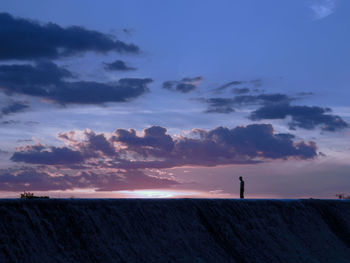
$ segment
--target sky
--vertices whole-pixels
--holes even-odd
[[[350,2],[343,0],[308,0],[288,1],[266,0],[174,1],[152,0],[148,1],[36,0],[31,1],[1,0],[0,8],[0,198],[18,197],[20,192],[28,191],[53,197],[112,198],[239,198],[239,176],[244,178],[246,198],[335,198],[336,194],[349,194],[350,184],[350,89],[349,16]]]

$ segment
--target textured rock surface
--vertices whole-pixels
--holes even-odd
[[[350,262],[350,202],[333,200],[222,200],[190,199],[156,200],[82,200],[0,200],[0,262],[131,262],[284,262],[305,262],[309,263],[318,262]]]

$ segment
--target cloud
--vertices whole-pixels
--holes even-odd
[[[239,86],[244,84],[249,85],[253,85],[254,87],[258,87],[262,86],[262,79],[258,78],[260,79],[255,79],[248,81],[240,81],[234,80],[236,81],[231,81],[220,86],[210,90],[211,91],[217,94],[218,94],[226,90],[230,87],[235,86]],[[236,88],[232,89],[233,94],[234,93],[240,94],[249,92],[249,89],[247,88]],[[241,91],[241,93],[238,92]]]
[[[215,166],[227,164],[250,164],[275,159],[307,159],[317,157],[315,142],[293,142],[294,137],[290,134],[275,134],[272,126],[265,124],[255,124],[246,126],[242,126],[231,129],[224,127],[219,127],[209,131],[194,128],[192,137],[173,137],[169,135],[164,127],[154,126],[144,130],[143,136],[137,135],[135,130],[117,129],[112,135],[98,134],[88,130],[81,133],[74,131],[59,134],[59,138],[64,140],[67,146],[61,147],[48,147],[41,145],[31,145],[20,148],[11,157],[12,161],[32,164],[53,165],[65,165],[80,164],[86,167],[100,168],[137,169],[168,168],[186,166]],[[84,138],[78,140],[79,136]]]
[[[189,136],[170,136],[165,127],[153,126],[146,129],[139,135],[135,130],[118,129],[111,134],[102,133],[98,134],[90,130],[62,132],[57,137],[65,142],[65,146],[60,147],[37,144],[28,145],[18,148],[11,158],[12,162],[26,164],[23,166],[0,170],[0,190],[13,191],[34,190],[38,191],[84,189],[94,189],[98,191],[107,191],[161,188],[170,187],[179,183],[176,179],[165,174],[157,173],[155,169],[190,166],[205,167],[233,164],[256,164],[262,162],[281,159],[311,159],[317,156],[315,142],[296,141],[292,134],[276,134],[271,125],[263,124],[256,124],[234,128],[220,127],[210,130],[194,129]]]
[[[251,113],[250,117],[252,120],[275,119],[284,119],[288,116],[292,117],[292,121],[288,124],[291,129],[298,127],[306,129],[314,129],[319,125],[323,131],[334,131],[350,127],[340,116],[330,114],[331,109],[314,106],[313,107],[307,106],[294,106],[289,103],[275,103],[273,104],[268,104],[261,107]]]
[[[241,126],[231,129],[223,127],[219,127],[208,132],[199,131],[202,139],[212,140],[219,144],[223,144],[233,148],[232,149],[235,153],[249,158],[268,159],[283,159],[291,157],[302,159],[312,158],[316,156],[316,146],[314,142],[304,143],[306,142],[300,142],[296,143],[291,140],[295,137],[290,134],[275,134],[272,125],[268,124],[253,124],[245,126]]]
[[[235,94],[245,94],[250,92],[250,89],[248,88],[236,88],[232,89],[232,92]]]
[[[170,179],[147,175],[141,171],[137,170],[127,170],[129,171],[116,170],[112,172],[101,171],[97,173],[89,171],[79,172],[73,176],[66,174],[56,174],[48,171],[28,167],[23,168],[8,170],[2,170],[0,173],[0,190],[5,191],[24,191],[22,190],[39,191],[66,190],[81,189],[94,189],[97,191],[113,191],[128,190],[147,189],[166,188],[180,183]]]
[[[6,86],[13,86],[13,91],[16,91],[16,87],[20,88],[23,87],[32,87],[33,90],[38,85],[47,86],[62,83],[64,78],[74,78],[73,74],[69,71],[61,67],[59,67],[54,63],[47,61],[37,61],[34,66],[30,64],[22,64],[0,65],[0,80],[1,86],[5,86],[0,88],[6,89]],[[31,92],[35,94],[35,91]]]
[[[203,79],[203,77],[201,76],[197,76],[192,78],[190,77],[186,77],[181,80],[181,81],[186,82],[195,82],[202,81]]]
[[[18,124],[21,122],[17,120],[8,120],[6,121],[2,121],[0,124],[3,125],[13,125]]]
[[[33,145],[31,146],[27,146],[20,150],[15,152],[11,157],[11,161],[17,162],[21,162],[33,164],[38,164],[55,165],[66,164],[66,165],[83,162],[85,156],[81,152],[72,150],[72,149],[65,147],[56,147],[52,146],[50,147],[46,147],[42,145]]]
[[[15,113],[22,112],[28,109],[29,107],[28,103],[24,101],[12,101],[10,104],[0,109],[2,115],[7,115]]]
[[[136,70],[136,68],[130,67],[127,66],[124,61],[118,60],[115,61],[111,63],[103,63],[106,70],[113,71],[129,71]]]
[[[36,22],[32,20],[21,18],[16,18],[7,13],[0,13],[0,60],[26,60],[49,59],[54,59],[76,55],[90,51],[102,53],[113,51],[123,53],[139,53],[139,48],[132,44],[128,44],[114,38],[113,36],[96,31],[77,26],[72,26],[64,28],[54,23],[48,23],[44,24]]]
[[[71,103],[80,104],[100,104],[108,102],[126,102],[136,98],[144,94],[149,91],[147,84],[151,83],[152,79],[147,78],[143,79],[131,78],[123,78],[116,82],[112,83],[103,83],[92,81],[64,82],[62,86],[59,86],[54,90],[44,95],[43,97],[62,104],[67,104]]]
[[[263,80],[260,78],[256,78],[258,79],[254,79],[250,81],[248,81],[256,87],[261,87],[263,84]]]
[[[29,145],[18,148],[16,152],[12,155],[11,160],[14,162],[20,162],[32,164],[53,165],[63,165],[82,164],[89,159],[114,156],[114,158],[118,158],[118,154],[115,149],[113,143],[110,142],[104,134],[97,134],[90,130],[86,130],[80,134],[85,138],[81,141],[77,141],[73,138],[79,136],[73,131],[66,133],[59,133],[58,138],[66,142],[69,147],[65,147],[45,146],[41,144]]]
[[[239,95],[232,98],[219,98],[199,99],[199,101],[203,102],[208,104],[208,109],[204,112],[209,113],[225,113],[225,114],[234,112],[236,107],[251,105],[264,105],[268,103],[273,103],[288,102],[294,99],[284,94],[274,93],[276,94],[271,94],[249,95]]]
[[[233,106],[234,104],[234,99],[230,98],[210,98],[208,99],[201,99],[200,101],[204,102],[208,104],[208,107],[206,111],[204,112],[209,113],[230,113],[235,111]]]
[[[259,104],[274,103],[287,102],[292,100],[294,99],[289,96],[284,94],[276,93],[272,94],[249,95],[244,95],[236,96],[233,100],[233,104],[238,105],[250,105]]]
[[[92,81],[67,81],[68,78],[74,78],[74,75],[69,71],[51,62],[38,62],[33,65],[28,64],[22,65],[0,65],[0,89],[10,95],[14,93],[43,98],[61,104],[101,104],[107,102],[125,102],[138,97],[149,91],[146,85],[153,81],[148,78],[143,79],[131,78],[124,78],[112,83],[104,83]]]
[[[315,20],[322,19],[334,13],[335,12],[336,4],[336,0],[314,0],[310,7],[313,12]]]
[[[33,121],[24,121],[24,122],[17,120],[8,120],[0,122],[1,125],[14,125],[18,124],[31,125],[35,125],[39,124],[39,122]]]
[[[349,124],[347,123],[339,116],[330,114],[332,109],[315,106],[312,107],[308,106],[299,106],[291,105],[292,101],[296,100],[296,98],[283,94],[277,93],[272,94],[248,95],[239,95],[232,98],[211,98],[207,99],[201,98],[197,100],[209,104],[206,113],[221,113],[226,114],[234,112],[236,107],[239,107],[251,105],[259,105],[260,107],[251,113],[249,117],[252,120],[279,119],[284,119],[288,117],[292,117],[292,121],[288,123],[290,129],[294,129],[298,127],[311,130],[319,127],[324,131],[337,131],[349,127]],[[299,93],[298,96],[312,95],[312,93]]]
[[[163,86],[162,84],[163,89],[166,89],[172,91],[177,91],[181,93],[187,93],[192,91],[196,89],[199,84],[203,79],[203,77],[199,76],[191,78],[187,77],[179,81],[169,81],[163,82]]]
[[[103,133],[99,134],[87,129],[80,134],[85,138],[83,141],[77,141],[75,138],[79,136],[76,131],[62,132],[58,134],[58,138],[64,141],[76,150],[82,153],[82,155],[88,158],[102,156],[100,155],[110,156],[114,155],[116,158],[118,155],[113,145]]]
[[[226,83],[212,90],[212,91],[219,92],[224,90],[232,86],[235,86],[240,85],[246,83],[246,81],[232,81],[227,83]]]
[[[136,131],[132,129],[128,130],[122,129],[118,129],[115,131],[111,140],[121,143],[127,146],[127,150],[138,154],[144,157],[152,156],[155,157],[162,157],[172,151],[175,143],[170,135],[166,134],[167,130],[165,128],[158,126],[153,126],[144,130],[144,136],[142,137],[136,135]]]

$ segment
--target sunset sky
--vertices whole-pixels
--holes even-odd
[[[239,198],[239,175],[245,179],[247,198],[333,198],[340,193],[350,194],[350,33],[350,0],[303,0],[297,1],[261,0],[222,0],[218,1],[188,0],[171,1],[157,0],[140,1],[44,0],[2,0],[0,4],[0,197],[16,197],[25,190],[54,197],[170,197]]]

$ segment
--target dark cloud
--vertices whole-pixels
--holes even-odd
[[[39,124],[39,122],[33,121],[24,121],[24,122],[17,120],[8,120],[0,122],[0,124],[5,125],[14,125],[18,124],[31,125],[35,125]]]
[[[2,121],[1,124],[4,125],[11,125],[18,124],[21,122],[17,120],[8,120],[6,121]]]
[[[124,150],[114,146],[115,135],[108,138],[105,134],[97,134],[90,130],[86,130],[81,134],[85,139],[81,141],[76,139],[78,134],[74,131],[64,133],[60,133],[58,137],[66,142],[69,147],[48,147],[40,144],[27,146],[21,148],[16,151],[11,158],[12,161],[25,163],[40,166],[28,167],[23,167],[15,171],[3,171],[0,174],[0,190],[15,191],[31,190],[42,191],[55,190],[94,189],[97,191],[111,191],[126,190],[147,189],[166,188],[180,183],[172,179],[151,175],[146,175],[144,171],[132,168],[124,169],[113,168],[109,163],[110,160],[119,161],[119,156]],[[141,145],[153,146],[152,138],[163,133],[160,127],[152,127],[146,131],[147,135],[145,141]]]
[[[0,190],[5,191],[21,191],[25,190],[29,191],[43,191],[62,190],[85,189],[94,189],[97,191],[115,191],[126,190],[149,189],[166,188],[180,183],[173,180],[159,177],[146,175],[143,171],[135,170],[106,172],[100,171],[100,173],[88,171],[81,172],[73,176],[65,174],[54,175],[50,172],[43,170],[31,168],[23,168],[15,170],[3,170],[0,174]]]
[[[127,66],[125,62],[120,60],[117,60],[111,63],[103,63],[106,70],[113,71],[129,71],[136,70],[136,68],[130,67]]]
[[[277,137],[284,139],[293,139],[296,137],[294,135],[286,133],[282,133],[280,134],[276,134]]]
[[[232,98],[218,98],[200,99],[198,100],[209,105],[205,113],[229,113],[234,112],[236,107],[240,107],[250,105],[261,105],[258,109],[252,112],[249,117],[252,120],[277,119],[284,119],[289,116],[293,119],[289,124],[289,129],[294,129],[298,127],[306,129],[314,129],[319,126],[320,126],[323,131],[335,131],[349,127],[349,124],[347,123],[339,116],[330,114],[332,109],[314,106],[313,107],[307,106],[299,106],[291,105],[292,100],[293,102],[297,98],[283,94],[276,93],[272,94],[248,95],[239,95]],[[308,93],[305,93],[305,95],[312,95]]]
[[[187,93],[196,89],[196,85],[192,84],[185,83],[181,83],[176,85],[176,90],[182,93]]]
[[[113,83],[103,83],[92,81],[68,81],[65,79],[74,77],[72,73],[67,70],[62,68],[51,62],[39,62],[34,65],[4,65],[0,66],[0,89],[10,95],[14,93],[44,98],[62,104],[67,104],[71,103],[80,104],[99,104],[107,102],[124,102],[139,97],[148,91],[147,84],[153,81],[150,79],[125,78]]]
[[[230,113],[235,111],[233,106],[234,104],[234,99],[226,98],[212,98],[208,99],[201,100],[208,104],[208,109],[207,107],[206,113]]]
[[[224,90],[232,86],[235,86],[240,85],[246,83],[246,81],[233,81],[229,82],[218,87],[212,90],[212,91],[219,92]]]
[[[255,80],[245,81],[231,81],[213,89],[211,89],[211,91],[217,94],[218,94],[226,90],[230,87],[235,86],[239,86],[244,84],[249,85],[253,85],[254,87],[258,87],[262,86],[262,79],[253,79]],[[237,94],[249,93],[249,89],[247,88],[234,88],[232,91]]]
[[[89,131],[84,133],[87,137],[88,145],[85,150],[85,152],[95,151],[99,151],[108,156],[117,155],[117,154],[113,146],[107,139],[104,134],[96,134],[91,131]]]
[[[76,149],[81,152],[83,156],[90,158],[91,157],[97,157],[103,154],[107,156],[113,156],[111,155],[118,156],[113,145],[106,137],[104,134],[97,134],[90,130],[86,130],[82,133],[85,137],[85,141],[76,141],[75,138],[77,136],[75,131],[68,132],[64,133],[59,133],[58,138],[65,141]]]
[[[209,113],[230,113],[235,111],[235,107],[238,107],[250,105],[263,105],[271,103],[289,102],[294,99],[284,94],[275,93],[277,94],[271,94],[249,95],[239,95],[232,98],[219,98],[199,99],[199,101],[203,102],[208,104],[208,109],[204,112]]]
[[[165,128],[158,126],[153,126],[144,130],[144,136],[140,137],[136,135],[136,131],[132,129],[128,130],[122,129],[117,129],[114,133],[112,140],[118,142],[122,143],[128,146],[128,150],[141,155],[144,156],[162,157],[170,152],[174,149],[174,142],[171,136],[166,134],[167,130]]]
[[[125,78],[113,83],[102,83],[90,81],[67,82],[62,84],[62,86],[57,87],[43,96],[55,102],[63,104],[75,103],[76,104],[100,104],[108,102],[125,102],[136,98],[148,92],[147,84],[151,83],[152,79],[147,78],[143,79],[131,78]]]
[[[199,76],[191,78],[187,77],[179,81],[167,81],[163,83],[162,87],[165,89],[172,91],[177,91],[181,93],[187,93],[192,91],[196,89],[198,85],[198,82],[202,81],[203,77]]]
[[[29,190],[64,190],[82,188],[92,188],[98,191],[129,190],[168,187],[179,183],[174,179],[152,175],[145,175],[157,169],[190,166],[206,167],[233,164],[254,164],[266,161],[280,159],[308,159],[317,157],[317,148],[314,142],[295,141],[295,137],[290,134],[275,134],[272,126],[264,123],[233,128],[219,127],[208,131],[200,129],[195,129],[190,136],[171,137],[165,128],[158,126],[153,126],[144,130],[143,134],[138,135],[135,130],[118,129],[113,133],[109,135],[103,133],[97,134],[89,130],[60,133],[59,138],[65,141],[66,146],[62,147],[46,146],[39,144],[21,147],[11,157],[11,161],[25,163],[29,166],[20,167],[17,171],[0,170],[0,190],[18,191]]]
[[[10,104],[2,108],[1,109],[1,115],[7,115],[15,113],[22,112],[28,109],[29,107],[29,106],[27,102],[19,101],[12,101]]]
[[[214,166],[226,164],[254,163],[274,159],[285,159],[289,158],[304,159],[313,158],[317,155],[315,142],[293,142],[294,136],[290,134],[274,134],[273,126],[264,124],[257,124],[230,129],[222,126],[209,131],[194,129],[194,137],[173,137],[167,134],[167,130],[159,126],[153,126],[145,130],[142,136],[137,135],[135,130],[118,129],[109,137],[104,134],[96,134],[91,131],[84,131],[85,140],[81,141],[77,140],[76,131],[59,134],[59,138],[65,140],[67,147],[46,147],[42,145],[34,145],[23,147],[13,154],[11,160],[15,162],[23,162],[32,164],[55,165],[68,165],[75,164],[94,165],[91,167],[128,169],[163,168],[179,167],[188,165],[205,166]]]
[[[219,127],[206,133],[201,133],[202,138],[213,140],[221,144],[223,143],[232,147],[238,154],[246,156],[250,158],[261,157],[259,158],[275,159],[293,157],[304,159],[312,158],[316,156],[316,146],[314,142],[307,143],[303,142],[296,143],[291,140],[295,137],[290,134],[275,134],[272,125],[268,124],[254,124],[244,127],[237,127],[233,129],[229,129],[224,127]]]
[[[201,76],[197,76],[192,78],[190,77],[186,77],[181,80],[183,82],[193,82],[202,81],[203,79],[203,77]]]
[[[229,164],[251,164],[272,159],[285,159],[289,158],[304,159],[313,158],[317,155],[316,150],[316,146],[314,142],[301,142],[297,143],[292,140],[292,136],[274,134],[273,129],[271,125],[249,125],[245,127],[238,127],[231,129],[223,127],[219,127],[210,131],[196,129],[194,132],[201,138],[184,137],[172,139],[173,143],[168,142],[169,149],[165,150],[160,147],[164,142],[160,142],[154,141],[152,146],[148,146],[147,155],[142,148],[148,145],[138,145],[135,150],[135,141],[143,140],[146,136],[142,137],[136,136],[136,138],[122,144],[128,148],[124,150],[130,153],[140,153],[142,150],[142,156],[147,160],[131,161],[125,160],[115,164],[117,167],[126,169],[131,168],[167,168],[185,166],[213,166]],[[157,159],[150,161],[156,157],[162,157],[162,160]],[[155,152],[159,153],[157,155],[153,154]]]
[[[54,63],[47,61],[40,61],[35,63],[35,65],[28,64],[24,64],[0,65],[0,80],[1,86],[6,86],[1,88],[6,90],[10,92],[15,92],[20,91],[25,94],[26,89],[32,89],[32,94],[41,94],[40,87],[61,84],[65,78],[74,78],[73,74],[69,71],[61,67],[59,67]],[[10,85],[10,88],[5,87]]]
[[[273,103],[288,102],[293,100],[294,99],[289,96],[284,94],[277,93],[273,93],[275,94],[270,94],[250,95],[242,95],[234,97],[233,102],[233,104],[238,105],[243,105],[266,104]]]
[[[196,86],[192,84],[186,83],[180,83],[173,81],[167,81],[163,83],[163,88],[166,89],[173,91],[177,91],[181,93],[187,93],[196,89]]]
[[[245,94],[250,92],[250,89],[248,88],[236,88],[232,89],[232,92],[235,94]]]
[[[131,53],[139,53],[139,48],[132,44],[127,44],[114,38],[113,36],[96,31],[77,26],[72,26],[64,28],[54,23],[41,24],[32,20],[20,18],[16,18],[7,13],[0,13],[0,60],[10,60],[14,59],[18,60],[55,59],[79,54],[90,51],[102,53],[113,51],[122,53],[126,52]]]
[[[53,165],[68,164],[81,163],[84,159],[83,153],[71,149],[66,147],[55,147],[53,146],[49,147],[45,147],[42,145],[33,145],[31,146],[27,146],[20,150],[15,152],[11,158],[12,161],[17,162],[23,162],[33,164],[40,164]]]
[[[298,127],[306,129],[314,129],[319,125],[323,131],[334,131],[342,129],[349,127],[349,124],[347,123],[339,116],[330,114],[331,109],[314,106],[313,107],[307,106],[294,106],[287,103],[276,103],[272,104],[265,105],[252,112],[250,116],[251,120],[274,119],[284,119],[289,116],[293,119],[289,124],[289,126],[292,130]]]

